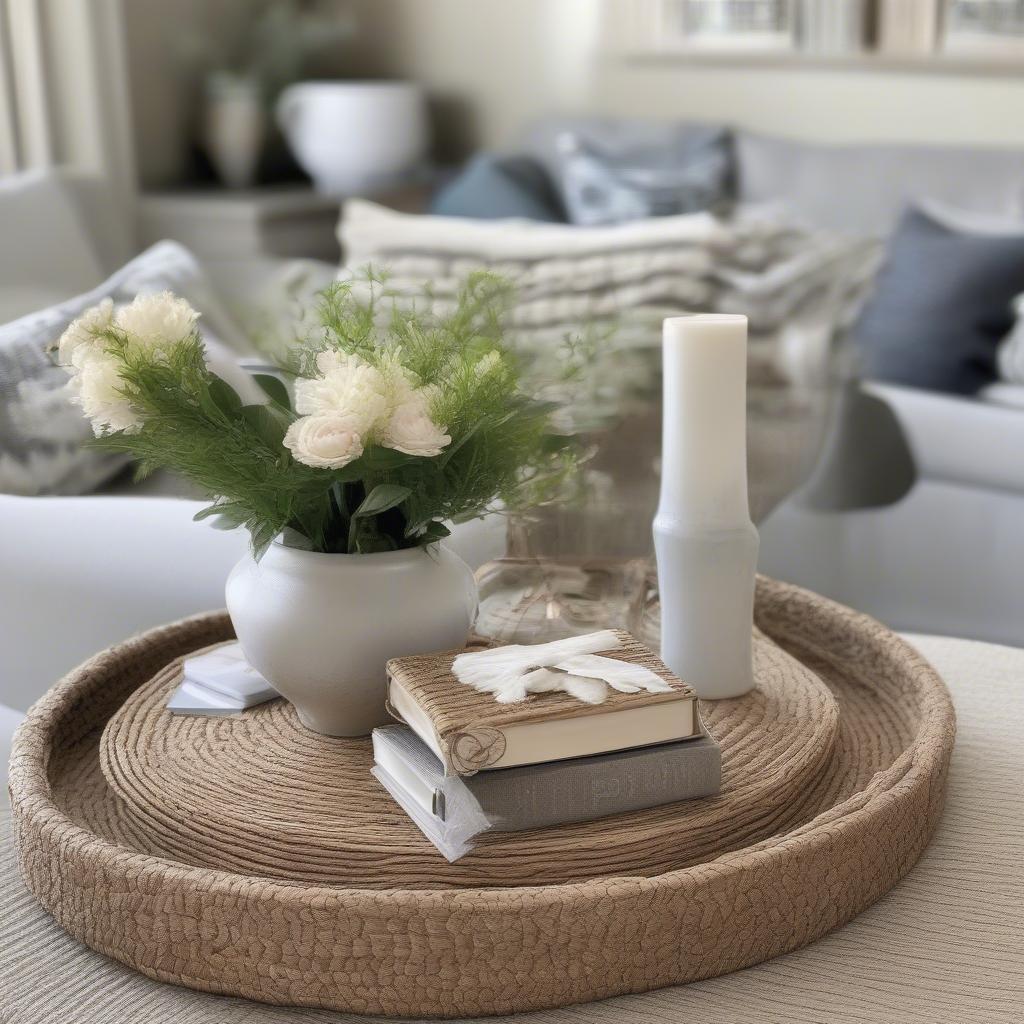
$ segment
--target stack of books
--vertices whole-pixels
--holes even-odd
[[[373,730],[374,776],[450,862],[466,854],[482,832],[535,829],[636,811],[672,802],[716,795],[721,785],[721,756],[717,744],[703,732],[693,689],[672,674],[645,646],[624,633],[619,648],[606,656],[651,668],[668,686],[657,691],[610,692],[602,703],[585,703],[565,692],[534,693],[515,703],[505,703],[458,680],[450,667],[456,653],[398,658],[388,664],[388,707],[401,724]]]

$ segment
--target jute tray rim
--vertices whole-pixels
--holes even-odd
[[[45,710],[74,692],[92,672],[101,677],[104,661],[145,649],[155,637],[188,630],[196,624],[227,616],[221,611],[199,613],[140,634],[90,658],[67,675],[32,707],[13,739],[9,789],[23,823],[42,834],[52,829],[62,835],[61,847],[76,847],[76,855],[104,864],[130,861],[137,883],[151,881],[157,889],[167,873],[210,893],[234,893],[248,881],[260,885],[262,897],[297,909],[312,902],[341,903],[351,908],[414,903],[420,909],[435,907],[473,911],[510,909],[524,894],[549,903],[606,901],[611,886],[627,888],[639,895],[672,886],[686,889],[690,867],[651,876],[609,876],[576,882],[513,888],[492,887],[429,889],[414,888],[372,889],[348,886],[284,883],[260,876],[184,864],[113,844],[78,825],[54,803],[47,769],[56,720],[47,720]],[[764,840],[751,847],[733,851],[707,862],[726,874],[740,874],[798,841],[805,856],[809,839],[820,850],[835,842],[837,828],[843,831],[876,814],[908,790],[931,783],[934,770],[941,770],[955,716],[949,692],[935,670],[916,649],[899,637],[898,653],[920,673],[919,684],[935,699],[923,702],[913,743],[888,767],[876,775],[866,788],[829,807],[797,829]],[[878,626],[874,619],[791,585],[771,581],[770,586],[785,589],[788,597],[828,605],[843,612],[858,627]],[[887,630],[889,648],[873,635],[869,643],[886,661],[895,657],[891,647],[892,633]]]

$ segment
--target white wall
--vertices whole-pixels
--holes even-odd
[[[184,58],[187,37],[197,33],[217,38],[236,29],[240,11],[238,3],[216,0],[123,0],[128,49],[130,96],[140,182],[145,186],[163,186],[178,183],[188,167],[189,145],[194,130],[201,71],[187,64]]]
[[[721,120],[790,136],[831,140],[891,140],[1024,146],[1024,75],[1004,78],[886,72],[689,67],[681,60],[631,61],[612,55],[603,36],[605,4],[629,4],[635,0],[350,0],[360,22],[360,39],[337,55],[335,67],[342,76],[402,76],[422,80],[434,98],[443,156],[461,155],[477,146],[498,147],[509,144],[522,124],[544,113],[581,111],[652,117]],[[238,0],[125,0],[136,144],[143,184],[170,184],[182,173],[198,82],[181,67],[175,37],[182,32],[230,33],[238,23]]]
[[[772,133],[831,141],[890,141],[1024,145],[1024,76],[1001,78],[951,74],[939,75],[889,72],[721,68],[688,68],[684,65],[642,64],[608,59],[599,76],[599,93],[595,106],[612,113],[650,112],[651,116],[692,117],[727,121]]]
[[[891,140],[1024,146],[1024,75],[1008,77],[804,69],[687,66],[683,60],[636,61],[613,56],[601,38],[603,0],[364,0],[357,5],[370,45],[365,53],[372,70],[418,78],[467,118],[462,130],[466,142],[499,147],[528,119],[553,111],[582,111],[662,118],[696,118],[727,121],[779,134],[826,140]]]

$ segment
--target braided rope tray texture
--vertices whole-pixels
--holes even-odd
[[[758,593],[758,691],[743,699],[702,705],[709,728],[723,746],[726,778],[722,797],[565,828],[487,838],[468,858],[448,866],[355,767],[369,758],[364,743],[342,749],[298,730],[285,704],[267,706],[260,730],[240,720],[167,720],[157,705],[174,679],[174,660],[231,635],[225,615],[209,614],[158,629],[97,655],[58,684],[33,710],[15,739],[10,782],[21,871],[37,899],[75,938],[154,977],[186,986],[267,1001],[383,1014],[449,1017],[544,1008],[710,977],[765,960],[811,941],[865,909],[910,869],[934,832],[941,810],[955,726],[948,694],[932,669],[912,648],[874,621],[795,587],[762,580]],[[246,800],[272,792],[275,775],[291,799],[293,827],[281,828],[277,813],[245,815]],[[184,789],[189,763],[176,744],[182,738],[194,745],[194,795]],[[225,810],[218,821],[212,781],[221,772]],[[317,832],[320,811],[334,816]],[[116,790],[99,768],[102,758]]]

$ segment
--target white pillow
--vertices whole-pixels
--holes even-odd
[[[223,304],[207,284],[203,270],[191,253],[176,242],[159,242],[120,269],[96,289],[0,326],[0,492],[18,494],[82,494],[93,490],[124,468],[128,457],[82,447],[91,434],[89,424],[67,394],[67,373],[55,364],[49,350],[69,323],[87,308],[110,296],[117,302],[128,302],[139,293],[168,289],[187,299],[202,315],[200,323],[210,355],[211,366],[250,402],[263,401],[262,393],[237,366],[237,358],[251,351],[244,335],[224,309]]]
[[[1005,381],[1017,384],[1024,384],[1024,294],[1017,297],[1014,303],[1017,318],[1013,328],[1000,344],[997,350],[997,367],[1000,377]]]

